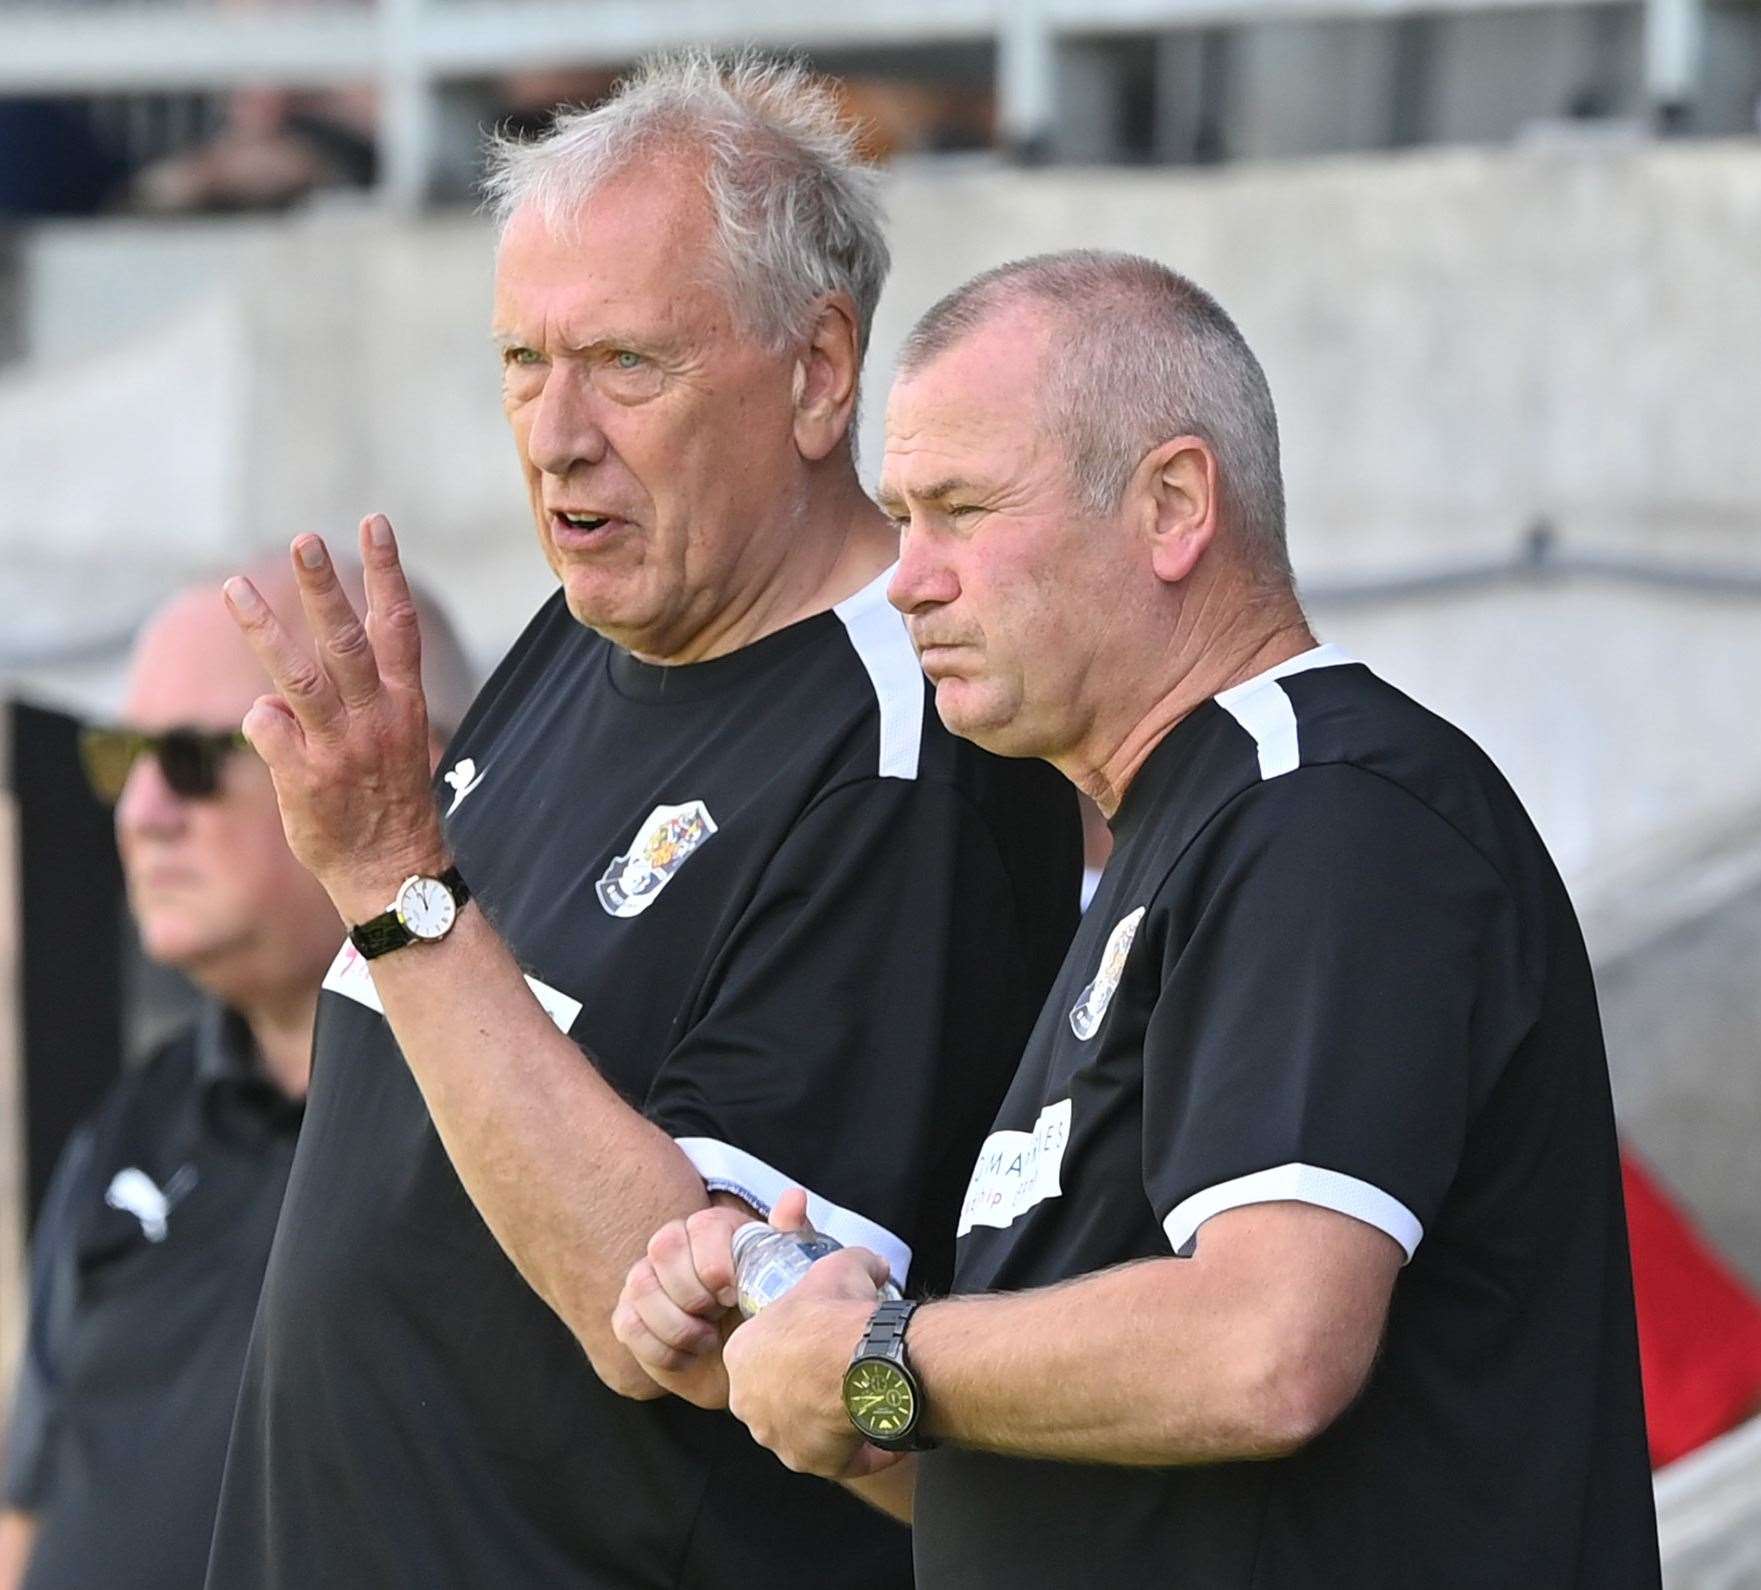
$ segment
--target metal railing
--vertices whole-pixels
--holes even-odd
[[[427,194],[436,158],[439,96],[448,84],[526,69],[625,64],[647,50],[681,44],[835,52],[976,43],[994,47],[998,142],[1005,148],[1043,147],[1057,109],[1058,49],[1066,41],[1303,19],[1382,18],[1413,14],[1640,3],[1646,12],[1646,81],[1653,104],[1688,100],[1697,75],[1700,0],[866,0],[862,5],[828,6],[821,0],[429,0],[319,0],[298,4],[156,0],[0,0],[0,95],[213,91],[262,82],[302,89],[366,82],[379,89],[379,179],[382,196],[398,208],[415,209]]]

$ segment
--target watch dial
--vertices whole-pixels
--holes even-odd
[[[886,1438],[895,1438],[909,1428],[915,1413],[915,1400],[911,1384],[902,1371],[891,1363],[876,1360],[858,1364],[849,1371],[844,1384],[844,1399],[849,1416],[864,1434]]]
[[[400,894],[398,909],[405,926],[418,938],[431,940],[441,938],[450,928],[458,910],[450,891],[437,879],[418,877],[409,881]]]

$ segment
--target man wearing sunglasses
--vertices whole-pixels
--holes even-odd
[[[28,1565],[32,1590],[98,1585],[128,1590],[202,1582],[237,1384],[303,1107],[318,986],[342,932],[333,906],[287,847],[268,771],[237,730],[263,679],[212,584],[177,595],[141,632],[120,724],[89,727],[81,748],[94,792],[112,806],[131,910],[147,957],[185,973],[205,995],[197,1021],[120,1079],[64,1150],[37,1232],[30,1341],[9,1428],[0,1541],[0,1590],[18,1583]],[[469,672],[441,614],[427,609],[428,688],[439,725],[455,723],[470,695]],[[291,614],[294,597],[279,563],[264,572],[275,605]]]

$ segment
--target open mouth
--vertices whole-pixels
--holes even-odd
[[[555,511],[553,517],[563,525],[580,532],[589,533],[602,529],[611,521],[609,516],[603,516]]]

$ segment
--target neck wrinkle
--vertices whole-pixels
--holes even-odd
[[[738,651],[786,627],[824,611],[860,591],[896,559],[896,535],[852,476],[834,500],[816,506],[810,499],[792,514],[798,534],[795,545],[785,552],[779,567],[788,572],[801,562],[801,542],[816,548],[812,575],[800,585],[782,591],[775,575],[762,582],[748,600],[715,614],[686,645],[664,656],[632,651],[639,661],[660,666],[675,666],[706,661]],[[809,527],[815,523],[834,525],[817,541]]]
[[[1081,790],[1091,797],[1109,819],[1115,816],[1129,786],[1154,749],[1194,710],[1220,693],[1316,646],[1316,641],[1292,591],[1285,590],[1245,608],[1233,603],[1233,623],[1226,625],[1211,616],[1217,605],[1207,602],[1193,627],[1170,648],[1168,682],[1128,724],[1110,734],[1111,746],[1102,754],[1078,759],[1078,767],[1064,769]]]

